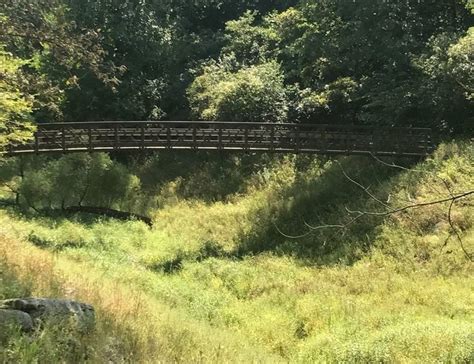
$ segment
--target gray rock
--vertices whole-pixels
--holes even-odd
[[[95,314],[94,309],[91,305],[69,300],[31,298],[26,299],[13,299],[0,301],[0,309],[21,311],[29,315],[34,322],[55,321],[74,321],[78,329],[86,331],[91,330],[95,324]]]
[[[33,330],[33,321],[30,315],[24,312],[16,310],[0,309],[0,331],[3,331],[10,327],[17,327],[26,332]]]

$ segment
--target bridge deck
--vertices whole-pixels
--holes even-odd
[[[341,125],[252,123],[220,122],[198,122],[194,121],[172,122],[151,122],[100,122],[40,124],[32,140],[28,144],[10,146],[8,155],[60,152],[81,152],[131,150],[222,150],[297,153],[326,154],[363,154],[409,156],[424,156],[432,152],[434,147],[430,129],[418,128],[376,128],[363,126]]]

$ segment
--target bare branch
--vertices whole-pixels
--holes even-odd
[[[398,208],[383,212],[378,212],[356,211],[352,211],[348,209],[347,211],[352,214],[360,214],[372,216],[386,216],[391,215],[402,212],[412,209],[416,209],[429,206],[440,204],[447,202],[456,201],[474,194],[474,190],[472,190],[467,192],[442,199],[429,202],[421,203],[414,204]]]
[[[370,187],[365,187],[361,184],[350,177],[346,172],[338,160],[336,162],[340,168],[344,176],[351,182],[356,185],[360,188],[370,197],[375,201],[383,206],[388,208],[389,206],[375,196],[369,191]]]
[[[306,221],[304,222],[306,226],[309,230],[307,233],[297,236],[293,236],[283,233],[275,223],[274,224],[275,227],[280,234],[285,237],[289,239],[293,239],[294,240],[304,238],[310,235],[315,231],[319,230],[332,229],[336,229],[341,230],[346,229],[357,221],[365,215],[360,215],[354,218],[353,218],[348,222],[344,224],[332,224],[334,225],[329,224],[317,226],[313,226],[307,223]]]
[[[452,220],[452,210],[455,204],[459,199],[458,197],[457,199],[447,180],[433,173],[432,177],[441,181],[445,188],[448,192],[452,199],[447,215],[448,217],[448,222],[450,226],[451,230],[450,234],[448,235],[442,248],[444,248],[448,243],[454,232],[460,244],[461,248],[465,254],[468,259],[472,261],[472,257],[466,250],[462,239]],[[372,158],[373,158],[378,162],[386,166],[393,168],[397,168],[405,171],[425,174],[427,172],[422,170],[411,169],[398,165],[392,162],[391,164],[384,161],[371,153]],[[467,195],[461,195],[460,199],[461,198],[471,195],[472,193],[467,191]],[[439,193],[439,190],[433,186],[431,186],[432,189]]]
[[[389,203],[391,196],[390,194],[386,203],[382,201],[370,192],[370,187],[366,187],[349,176],[341,165],[339,161],[336,161],[346,179],[358,187],[373,200],[387,209],[386,211],[368,211],[352,210],[346,207],[347,214],[355,216],[346,223],[342,224],[322,224],[318,226],[314,226],[304,222],[309,231],[304,234],[297,236],[292,236],[284,233],[274,224],[278,232],[285,237],[291,239],[300,239],[306,237],[319,230],[332,229],[337,229],[344,230],[362,218],[367,216],[384,217],[401,213],[406,211],[450,202],[450,206],[448,212],[448,221],[450,226],[451,232],[444,245],[445,247],[453,233],[456,236],[465,255],[471,261],[473,260],[471,255],[465,247],[459,231],[455,226],[452,219],[452,210],[456,202],[460,200],[474,195],[474,190],[467,191],[462,193],[455,194],[452,189],[448,181],[434,174],[433,176],[441,182],[449,195],[449,197],[427,202],[411,203],[405,206],[394,208],[390,208]],[[405,171],[425,174],[426,171],[411,169],[392,163],[388,163],[374,155],[371,155],[375,160],[388,167],[400,169]],[[436,192],[441,193],[437,188]]]
[[[370,152],[371,157],[377,161],[385,166],[393,168],[401,169],[402,170],[412,172],[424,173],[424,171],[419,170],[411,169],[392,163],[388,163],[384,161],[375,155],[371,153]]]
[[[11,185],[7,183],[3,183],[4,186],[11,192],[16,194],[20,192],[19,191],[13,187]]]
[[[307,233],[297,236],[293,236],[283,233],[275,223],[273,223],[274,226],[278,232],[280,234],[284,237],[290,239],[295,240],[304,238],[308,236],[313,232],[309,231]]]
[[[396,164],[392,162],[393,163],[388,163],[382,160],[382,159],[371,153],[371,157],[381,164],[388,167],[393,168],[399,169],[404,171],[417,173],[422,174],[426,174],[426,171],[411,168],[407,168]],[[441,181],[451,193],[448,182],[444,179],[440,177],[435,174],[431,175],[437,179]],[[435,191],[441,194],[440,190],[434,187],[435,186],[430,186],[434,192]]]

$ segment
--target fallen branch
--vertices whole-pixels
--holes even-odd
[[[141,215],[129,212],[125,212],[112,209],[108,208],[99,207],[77,206],[67,207],[62,211],[69,213],[85,213],[105,216],[121,220],[128,220],[135,219],[141,221],[145,223],[152,228],[153,222],[151,218]]]
[[[4,198],[0,199],[0,206],[5,207],[15,207],[17,205],[15,201],[7,199],[2,199]]]

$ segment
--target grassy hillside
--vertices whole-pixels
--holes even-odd
[[[439,199],[474,188],[474,148],[466,142],[441,146],[433,157],[404,169],[389,167],[373,159],[346,157],[336,162],[304,157],[283,157],[252,174],[235,193],[218,199],[184,196],[175,188],[179,183],[199,185],[199,176],[190,176],[184,181],[172,181],[160,190],[161,208],[154,211],[155,226],[151,229],[141,222],[123,222],[77,216],[72,218],[23,215],[14,209],[0,211],[0,255],[4,274],[15,278],[20,288],[0,288],[3,297],[27,294],[76,298],[94,304],[98,311],[99,325],[95,334],[87,339],[92,346],[78,350],[92,361],[102,362],[105,355],[113,361],[284,362],[469,362],[474,361],[474,266],[463,250],[447,219],[449,203],[438,204],[386,216],[362,216],[354,224],[347,224],[355,217],[347,211],[381,212],[392,208]],[[451,219],[466,251],[474,254],[474,210],[470,198],[458,201],[452,208]],[[10,342],[2,358],[15,361],[30,357],[41,359],[45,349],[33,352],[18,339]],[[60,346],[55,356],[68,351]],[[321,225],[347,225],[344,229]]]

